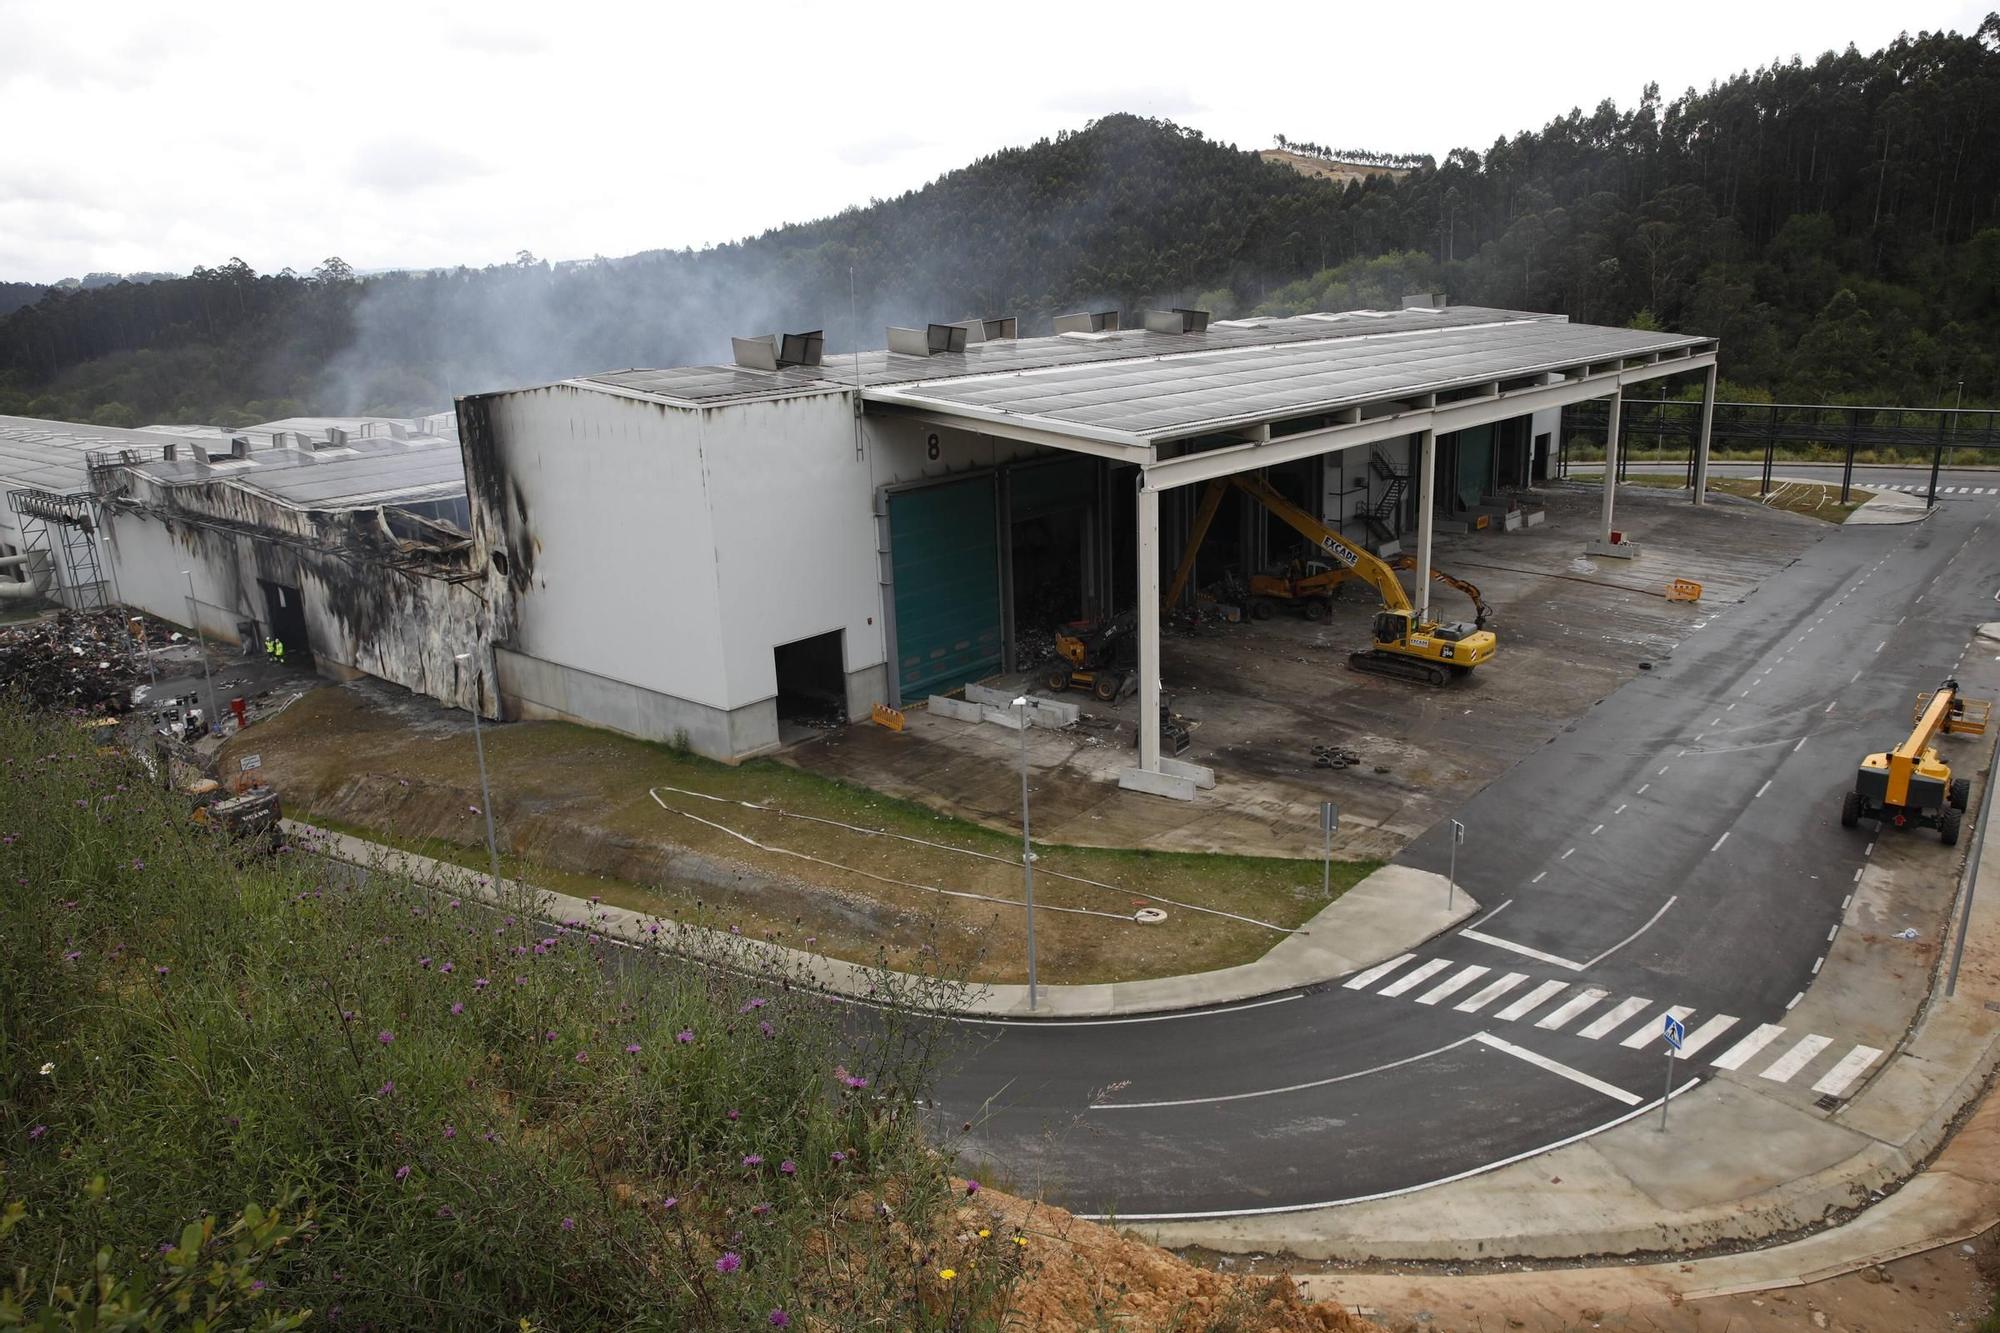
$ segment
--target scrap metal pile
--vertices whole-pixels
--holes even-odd
[[[38,704],[102,714],[121,714],[131,709],[134,686],[147,678],[121,611],[104,609],[62,613],[0,628],[0,692],[17,691]],[[156,623],[147,627],[148,636],[162,635],[163,629]]]

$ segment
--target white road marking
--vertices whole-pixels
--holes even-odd
[[[1454,1006],[1456,1012],[1475,1013],[1527,980],[1527,974],[1517,973],[1508,973],[1483,988],[1467,999]]]
[[[1576,1035],[1591,1040],[1599,1040],[1628,1021],[1635,1015],[1645,1009],[1652,1001],[1644,997],[1629,997],[1579,1031]]]
[[[1844,897],[1841,905],[1841,909],[1844,913],[1851,903],[1853,895],[1850,893]]]
[[[1858,883],[1862,876],[1864,867],[1857,866],[1853,877],[1853,881]]]
[[[1730,835],[1730,831],[1725,831],[1716,841],[1711,848],[1711,854],[1720,848]]]
[[[1571,847],[1564,852],[1559,859],[1566,859],[1573,854],[1576,849],[1575,847]]]
[[[1804,992],[1802,991],[1795,994],[1786,1006],[1786,1011],[1788,1012],[1804,999]]]
[[[1830,927],[1826,938],[1829,943],[1833,941],[1837,934],[1840,927],[1837,921],[1835,924]]]
[[[1807,738],[1802,736],[1793,748],[1793,753],[1797,753],[1803,746]]]
[[[1886,639],[1878,644],[1876,649],[1874,651],[1879,654],[1886,646]]]
[[[1754,795],[1753,799],[1760,798],[1769,788],[1772,785],[1771,780],[1766,780]]]
[[[1588,964],[1579,963],[1523,945],[1489,935],[1471,928],[1459,931],[1460,938],[1469,939],[1512,952],[1573,971],[1582,971]]]
[[[1821,955],[1816,959],[1812,969],[1812,975],[1817,976],[1819,973],[1825,961],[1825,956]]]
[[[1781,1025],[1762,1024],[1712,1062],[1714,1067],[1730,1070],[1738,1069],[1787,1030]]]
[[[1640,1106],[1644,1099],[1623,1089],[1544,1056],[1489,1034],[1477,1034],[1476,1040],[1483,1044],[1615,1099],[1629,1106]]]
[[[1451,966],[1450,959],[1435,959],[1413,970],[1375,993],[1381,996],[1392,997],[1398,996],[1414,988],[1435,974]]]
[[[1185,1012],[1083,1020],[1005,1019],[971,1015],[952,1015],[952,1021],[973,1026],[1015,1026],[1032,1027],[1048,1031],[1058,1031],[1077,1028],[1186,1020],[1217,1016],[1304,999],[1303,993],[1294,993],[1221,1008]],[[848,1000],[853,1004],[867,1004],[860,1000]]]
[[[1798,1042],[1763,1071],[1761,1077],[1781,1084],[1787,1082],[1808,1064],[1811,1060],[1832,1043],[1830,1038],[1816,1034],[1809,1034],[1801,1038]]]
[[[1621,803],[1614,811],[1614,816],[1623,813],[1628,808],[1627,804]]]
[[[1553,980],[1543,982],[1527,994],[1496,1013],[1494,1017],[1503,1021],[1516,1021],[1568,987],[1568,983]]]
[[[1740,1021],[1737,1017],[1719,1013],[1686,1035],[1681,1048],[1675,1058],[1690,1061],[1696,1054],[1721,1036]]]
[[[1605,826],[1604,824],[1600,823],[1591,830],[1590,836],[1595,836],[1600,833]]]
[[[1670,765],[1663,765],[1656,774],[1656,776],[1661,776],[1669,769]]]
[[[1834,711],[1837,701],[1830,701],[1824,710],[1824,713],[1829,714]]]
[[[1434,1005],[1490,971],[1487,967],[1480,965],[1468,965],[1448,979],[1433,988],[1417,999],[1417,1004]]]
[[[1620,1045],[1629,1049],[1637,1049],[1654,1040],[1664,1041],[1664,1018],[1670,1016],[1677,1021],[1684,1021],[1693,1011],[1691,1007],[1681,1006],[1670,1006],[1664,1013],[1648,1025],[1644,1024],[1621,1041]]]
[[[1548,872],[1545,870],[1537,873],[1531,881],[1531,884],[1538,883],[1545,878]]]
[[[1414,1063],[1451,1050],[1476,1040],[1476,1036],[1467,1036],[1437,1048],[1371,1068],[1304,1083],[1269,1089],[1185,1099],[1144,1102],[1092,1103],[1086,1108],[1091,1111],[1113,1111],[1164,1108],[1235,1101],[1309,1090],[1367,1076]]]
[[[1570,1021],[1586,1010],[1609,997],[1608,991],[1593,987],[1587,988],[1541,1019],[1535,1025],[1538,1029],[1555,1031],[1561,1029]]]
[[[1349,989],[1363,989],[1386,976],[1414,958],[1415,953],[1405,953],[1356,975],[1343,983],[1343,987]]]
[[[1642,795],[1650,788],[1650,783],[1645,783],[1637,791],[1634,795]]]
[[[1725,711],[1732,711],[1736,705],[1733,701],[1730,704],[1726,705]]]
[[[1860,670],[1856,670],[1852,677],[1850,679],[1850,684],[1857,683],[1862,673]]]
[[[1626,937],[1585,963],[1578,970],[1586,969],[1621,949],[1651,928],[1678,900],[1678,895],[1671,895],[1643,925]]]
[[[1872,840],[1866,847],[1864,851],[1864,856],[1872,856],[1872,852],[1874,848],[1875,844]]]

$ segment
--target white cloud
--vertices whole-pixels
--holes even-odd
[[[338,11],[227,0],[167,8],[131,1],[0,0],[0,278],[48,280],[98,269],[186,269],[240,255],[260,270],[309,266],[337,253],[359,268],[500,261],[525,248],[554,259],[718,242],[902,192],[974,158],[1120,109],[1172,118],[1222,140],[1263,147],[1275,133],[1347,146],[1436,153],[1491,141],[1610,96],[1627,105],[1653,80],[1670,96],[1782,55],[1886,43],[1903,27],[1974,29],[1985,7],[1956,0],[1828,0],[1758,5],[1690,0],[1670,12],[1548,0],[1533,11],[1475,3],[1373,8],[1303,4],[1094,6],[1021,0],[1013,6],[642,5],[575,0],[558,7],[494,0],[476,12],[439,0],[358,0]]]

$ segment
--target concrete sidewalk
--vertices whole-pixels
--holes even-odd
[[[1896,491],[1880,490],[1848,516],[1844,525],[1886,525],[1914,523],[1920,521],[1929,514],[1930,510],[1923,500],[1914,495]]]
[[[1921,875],[1922,863],[1871,867],[1857,888],[1841,943],[1792,1020],[1802,1029],[1848,1033],[1869,1023],[1893,1025],[1901,1036],[1861,1091],[1829,1111],[1805,1092],[1706,1067],[1700,1084],[1673,1100],[1670,1132],[1660,1133],[1657,1111],[1575,1143],[1461,1180],[1362,1203],[1275,1215],[1147,1226],[1144,1232],[1162,1244],[1293,1255],[1306,1260],[1541,1260],[1689,1252],[1798,1234],[1861,1211],[1855,1221],[1784,1247],[1785,1256],[1762,1267],[1753,1255],[1706,1261],[1713,1288],[1771,1273],[1839,1272],[1983,1229],[2000,1216],[2000,1112],[1989,1104],[1968,1134],[1925,1170],[1966,1108],[1981,1096],[2000,1056],[2000,836],[1985,841],[1977,875],[1957,994],[1943,994],[1959,917],[1954,906],[1935,955],[1937,969],[1906,1031],[1907,1000],[1895,992],[1894,928],[1904,915],[1895,880]]]
[[[1254,962],[1200,974],[1095,985],[1047,985],[1038,987],[1036,1008],[1030,1011],[1026,985],[971,986],[963,1006],[965,1012],[998,1017],[1052,1019],[1147,1014],[1246,1001],[1335,979],[1410,950],[1480,910],[1462,888],[1451,894],[1443,876],[1390,864],[1369,875]],[[495,903],[524,890],[546,903],[546,915],[561,920],[587,920],[599,934],[636,943],[654,941],[667,919],[507,881],[497,892],[487,876],[463,867],[289,819],[285,831],[299,848],[352,864],[397,873],[444,891]],[[808,976],[828,992],[862,999],[877,992],[880,970],[770,943],[755,942],[777,971]]]

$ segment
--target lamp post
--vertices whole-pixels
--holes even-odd
[[[188,583],[188,599],[191,628],[195,634],[204,674],[206,700],[205,729],[214,730],[216,722],[213,685],[206,650],[205,640],[198,622],[198,606],[191,569],[183,571]]]
[[[481,786],[482,808],[485,820],[486,836],[494,893],[498,896],[502,891],[502,881],[496,841],[489,784],[483,749],[483,735],[481,726],[480,691],[476,677],[474,702],[472,709],[474,737]],[[471,659],[472,653],[455,654],[454,661],[460,663]]]
[[[1029,794],[1027,735],[1030,724],[1029,698],[1023,695],[1013,699],[1013,706],[1020,711],[1023,861],[1026,916],[1026,943],[1028,970],[1028,989],[1029,1008],[1032,1013],[1037,1006],[1037,986],[1032,864],[1034,859],[1030,835]]]
[[[1455,894],[1455,871],[1457,848],[1464,840],[1465,826],[1455,819],[1450,822],[1451,839],[1450,854],[1450,867],[1448,873],[1447,911],[1451,911]]]

